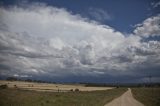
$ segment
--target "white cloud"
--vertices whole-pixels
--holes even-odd
[[[134,31],[135,34],[139,36],[146,37],[146,38],[150,36],[160,36],[160,15],[156,15],[158,16],[154,16],[149,18],[145,20],[144,20],[142,24],[138,24],[136,25],[136,29]]]
[[[156,2],[151,3],[151,4],[153,8],[156,8],[160,6],[160,1],[158,2],[154,3]]]
[[[89,8],[89,15],[95,19],[97,21],[102,22],[107,20],[111,20],[112,18],[110,14],[106,11],[100,8]]]
[[[134,31],[136,35],[132,35],[125,37],[123,33],[116,31],[112,28],[106,25],[100,25],[92,21],[87,20],[78,15],[73,15],[64,9],[59,9],[54,7],[50,7],[42,5],[40,6],[38,5],[34,6],[34,5],[27,8],[13,7],[9,9],[0,8],[0,12],[2,16],[0,20],[0,60],[2,60],[0,65],[2,66],[0,74],[7,75],[26,75],[30,76],[39,75],[61,76],[74,75],[97,75],[106,74],[117,75],[122,74],[129,73],[138,67],[140,69],[144,67],[153,66],[158,67],[160,62],[159,58],[160,50],[159,42],[147,42],[141,43],[141,36],[149,36],[146,34],[150,34],[154,35],[158,33],[159,29],[156,30],[159,16],[155,17],[145,20],[143,26],[138,26],[135,31]],[[153,29],[147,32],[142,27],[149,28]],[[140,67],[139,64],[144,64]],[[145,66],[146,63],[149,66]]]

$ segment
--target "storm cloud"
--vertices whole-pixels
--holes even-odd
[[[13,6],[8,8],[0,7],[0,66],[0,75],[9,76],[38,76],[43,77],[47,76],[50,78],[70,78],[74,76],[78,76],[78,78],[86,78],[89,76],[99,78],[106,76],[110,76],[114,77],[119,76],[125,77],[126,76],[143,76],[138,80],[143,80],[144,76],[152,74],[160,75],[159,68],[160,70],[160,42],[158,41],[150,40],[142,43],[143,37],[150,36],[155,36],[160,35],[160,28],[158,23],[160,19],[159,15],[157,16],[146,19],[142,24],[137,25],[134,31],[134,34],[125,34],[117,31],[113,28],[109,26],[99,24],[98,22],[81,17],[78,13],[76,16],[64,9],[42,5],[36,5],[38,4],[25,7]]]

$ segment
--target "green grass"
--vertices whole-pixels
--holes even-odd
[[[28,91],[12,89],[1,89],[0,92],[0,106],[102,106],[117,97],[118,97],[124,93],[127,89],[125,88],[120,88],[116,89],[113,89],[104,91],[100,91],[82,92],[67,92],[63,93],[53,92],[44,92]]]
[[[160,88],[132,88],[132,91],[133,95],[135,98],[146,106],[160,106]]]

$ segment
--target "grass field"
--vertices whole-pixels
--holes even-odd
[[[133,95],[135,98],[146,106],[160,106],[160,88],[132,88],[132,91]]]
[[[124,93],[127,89],[125,88],[112,89],[103,91],[93,91],[87,92],[89,91],[71,92],[41,92],[35,91],[21,90],[14,88],[10,88],[6,89],[1,89],[0,92],[0,106],[102,106],[117,97],[118,97]]]

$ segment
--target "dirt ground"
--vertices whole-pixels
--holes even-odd
[[[84,85],[80,84],[57,84],[41,83],[30,82],[16,81],[4,81],[0,80],[0,85],[5,84],[7,84],[9,88],[18,88],[26,90],[30,90],[41,91],[58,92],[56,91],[61,92],[66,92],[71,90],[71,89],[75,90],[76,88],[80,90],[81,91],[89,91],[102,90],[106,90],[114,88],[112,87],[85,87]]]
[[[104,106],[145,106],[143,104],[139,102],[135,99],[133,98],[132,94],[131,89],[127,89],[129,90],[127,91],[121,96],[115,99],[109,103]]]

